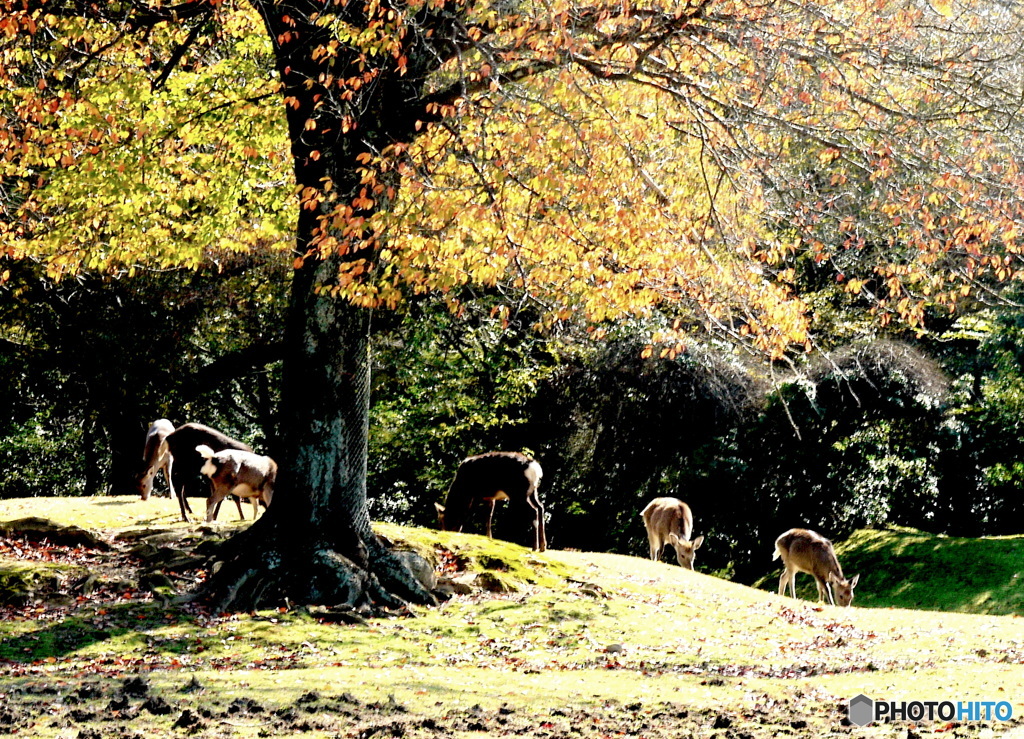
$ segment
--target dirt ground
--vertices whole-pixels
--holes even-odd
[[[674,739],[687,736],[760,737],[800,734],[808,721],[791,717],[781,705],[756,716],[731,716],[725,713],[689,711],[680,705],[611,705],[590,709],[567,707],[543,715],[505,705],[493,711],[475,707],[461,713],[421,715],[391,700],[383,703],[364,703],[347,694],[326,696],[309,691],[290,705],[274,707],[238,697],[227,703],[203,696],[204,688],[196,679],[184,684],[177,694],[156,692],[144,677],[134,677],[106,687],[98,682],[85,683],[68,693],[56,688],[34,688],[28,691],[9,693],[0,713],[0,733],[21,734],[40,721],[55,733],[78,727],[77,739],[112,737],[131,739],[154,735],[150,728],[145,735],[124,726],[144,715],[145,722],[179,734],[206,737],[236,736],[241,733],[270,737],[311,732],[344,737],[447,737],[460,734],[561,738],[628,736]]]
[[[176,689],[156,690],[144,676],[115,681],[86,680],[74,688],[34,686],[5,693],[0,712],[0,735],[34,736],[38,733],[82,739],[141,739],[154,736],[234,737],[241,736],[272,737],[312,735],[361,739],[402,737],[412,739],[459,736],[534,737],[541,739],[604,739],[608,737],[755,739],[774,737],[865,735],[844,719],[823,724],[821,716],[799,716],[784,702],[767,702],[755,711],[743,714],[691,709],[674,703],[608,703],[595,707],[565,707],[543,712],[507,705],[491,710],[478,707],[447,713],[440,704],[428,714],[415,712],[393,700],[372,703],[362,702],[347,693],[329,696],[307,691],[291,705],[271,706],[244,697],[226,701],[207,694],[203,685],[193,677]],[[948,724],[942,734],[949,737],[976,737],[985,726]],[[877,727],[871,734],[913,739],[923,735],[905,727],[893,733]],[[846,706],[832,712],[832,716],[842,716]]]

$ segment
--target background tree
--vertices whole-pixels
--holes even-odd
[[[375,519],[433,526],[437,525],[435,502],[443,502],[457,466],[468,455],[498,449],[538,451],[546,436],[538,415],[538,391],[561,365],[558,339],[540,337],[531,328],[536,314],[494,315],[495,298],[464,291],[461,318],[455,322],[443,301],[431,297],[410,302],[406,310],[392,312],[390,325],[375,325],[372,348],[373,370],[369,466],[370,514]]]
[[[265,448],[275,446],[276,366],[281,356],[280,313],[287,268],[278,260],[256,252],[228,257],[219,266],[194,271],[140,272],[130,280],[90,274],[55,283],[35,262],[7,260],[8,278],[0,288],[0,324],[4,329],[0,360],[5,368],[2,418],[4,462],[0,488],[2,496],[50,495],[71,490],[83,494],[133,492],[146,426],[158,417],[168,417],[177,423],[201,419]]]
[[[851,293],[880,284],[871,297],[894,315],[918,322],[928,301],[954,306],[964,280],[1016,274],[1020,187],[1011,122],[1020,96],[1020,77],[999,72],[1018,30],[1012,13],[981,5],[845,4],[711,2],[604,6],[575,3],[265,1],[95,6],[56,0],[36,5],[7,0],[3,21],[5,106],[3,243],[12,257],[35,252],[55,274],[151,259],[197,264],[208,248],[240,248],[283,233],[281,204],[265,185],[280,175],[279,146],[262,152],[250,142],[283,141],[263,107],[275,91],[283,98],[290,160],[299,201],[282,383],[282,478],[274,513],[239,539],[239,551],[211,584],[224,606],[245,607],[268,600],[394,604],[428,595],[370,530],[366,504],[369,307],[395,304],[404,286],[445,291],[470,281],[494,286],[506,278],[538,303],[549,326],[578,318],[595,324],[663,308],[670,319],[655,335],[671,359],[704,331],[734,339],[776,358],[809,342],[805,305],[793,294],[784,260],[797,249],[821,261],[864,244],[857,220],[838,220],[842,243],[821,241],[819,225],[840,215],[815,189],[792,179],[791,154],[817,156],[833,187],[862,187],[881,250],[865,273],[847,276]],[[168,105],[179,69],[189,81],[176,98],[200,103]],[[148,125],[155,110],[172,119],[158,134]],[[108,207],[83,221],[90,198]]]

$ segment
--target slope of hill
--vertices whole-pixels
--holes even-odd
[[[1024,630],[1018,617],[875,608],[839,609],[791,599],[646,559],[588,552],[549,551],[542,554],[477,536],[380,524],[378,530],[398,545],[416,549],[469,589],[434,608],[417,610],[417,618],[353,618],[342,624],[321,612],[289,607],[250,614],[213,614],[196,605],[171,607],[160,587],[114,590],[102,578],[88,594],[72,589],[81,571],[64,576],[64,592],[0,610],[0,679],[7,701],[0,709],[0,730],[42,737],[125,736],[124,716],[131,716],[130,730],[146,735],[433,737],[519,736],[556,738],[719,736],[723,739],[787,736],[1011,736],[1023,732],[1021,721],[900,722],[858,730],[846,721],[846,701],[861,692],[876,699],[916,701],[1010,701],[1017,717],[1024,692]],[[89,498],[0,502],[0,521],[32,514],[103,531],[107,538],[131,532],[131,550],[114,538],[111,550],[42,546],[8,535],[0,573],[16,559],[100,572],[111,557],[126,571],[148,545],[196,536],[199,527],[176,522],[176,507],[164,499]],[[202,577],[172,573],[179,588]]]
[[[848,575],[862,573],[856,603],[863,607],[890,607],[975,613],[1024,615],[1024,536],[971,538],[962,538],[939,536],[911,529],[894,527],[882,530],[860,530],[836,548],[844,569]]]

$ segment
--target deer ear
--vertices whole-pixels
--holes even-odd
[[[435,502],[434,504],[436,509],[439,514],[444,513],[445,509],[445,507],[440,504]]]
[[[677,534],[673,533],[669,533],[668,540],[672,545],[676,545],[681,541]]]
[[[700,535],[694,540],[692,544],[692,549],[695,550],[699,548],[702,544],[704,540],[704,535]]]
[[[850,587],[852,588],[856,586],[859,580],[859,574],[853,577],[849,582]]]

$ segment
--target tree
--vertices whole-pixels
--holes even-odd
[[[601,551],[646,553],[647,541],[639,513],[652,498],[664,496],[680,497],[698,512],[698,531],[704,533],[719,508],[725,516],[737,510],[730,500],[734,485],[731,480],[706,487],[700,479],[710,465],[698,458],[710,438],[721,438],[759,410],[766,390],[757,365],[742,362],[727,353],[691,350],[679,357],[642,357],[644,342],[624,331],[622,336],[569,358],[550,381],[545,383],[533,410],[533,421],[543,426],[538,441],[546,477],[556,480],[560,495],[545,504],[554,513],[550,537],[560,546]],[[716,555],[726,554],[720,532],[716,531]],[[717,444],[719,457],[725,445]]]
[[[398,604],[432,598],[370,529],[366,503],[369,308],[395,304],[405,289],[445,291],[469,281],[516,287],[543,308],[547,326],[580,319],[598,327],[625,314],[666,314],[662,330],[650,337],[674,357],[696,333],[711,332],[777,358],[810,342],[804,306],[776,267],[795,249],[807,249],[819,260],[862,247],[861,231],[822,189],[792,178],[791,156],[815,156],[829,187],[867,199],[873,232],[886,238],[866,275],[846,275],[853,293],[879,282],[876,298],[887,311],[918,321],[927,301],[952,305],[966,278],[1016,275],[1021,196],[1013,124],[1022,76],[1006,72],[1017,26],[1011,10],[974,3],[848,2],[826,8],[810,2],[534,3],[527,0],[252,0],[246,6],[215,0],[92,2],[5,0],[1,19],[4,101],[3,244],[9,255],[45,258],[55,275],[86,267],[129,270],[144,262],[198,263],[209,249],[238,248],[283,231],[280,205],[264,185],[280,175],[278,150],[260,152],[265,143],[287,141],[298,202],[282,391],[283,473],[272,516],[250,529],[211,585],[223,607],[246,607],[270,601]],[[265,107],[274,93],[284,102],[286,133],[274,128]],[[834,244],[818,238],[820,221],[836,222]],[[111,206],[83,220],[90,196]],[[154,134],[157,110],[173,119]]]

